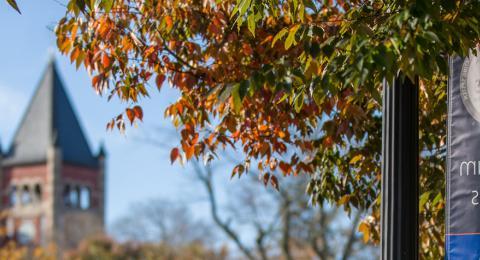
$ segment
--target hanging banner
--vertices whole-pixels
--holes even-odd
[[[446,192],[447,205],[446,212],[446,259],[480,259],[480,58],[471,53],[467,58],[454,57],[449,59],[450,71],[448,95],[448,124]]]

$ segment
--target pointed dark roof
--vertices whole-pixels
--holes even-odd
[[[98,163],[97,159],[93,156],[76,116],[63,85],[56,67],[54,60],[52,59],[47,67],[34,95],[15,135],[12,144],[4,162],[5,165],[10,165],[40,163],[46,161],[48,148],[52,145],[59,147],[62,153],[63,161],[83,166],[96,167]]]
[[[103,157],[103,159],[106,155],[106,151],[105,146],[103,142],[101,142],[98,154],[97,153],[97,158]]]

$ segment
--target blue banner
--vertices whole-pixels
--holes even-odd
[[[448,119],[446,193],[447,206],[446,211],[446,259],[453,260],[480,259],[480,58],[472,53],[466,58],[455,57],[450,59],[450,72],[448,92]]]

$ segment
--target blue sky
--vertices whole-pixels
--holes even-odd
[[[151,132],[157,128],[165,129],[166,134],[158,137],[172,140],[171,135],[174,129],[169,120],[163,117],[165,107],[177,98],[176,92],[165,86],[160,94],[152,90],[152,98],[141,101],[144,111],[144,123],[128,129],[126,135],[122,135],[117,132],[106,132],[105,126],[108,121],[124,109],[124,105],[117,101],[107,102],[106,98],[98,97],[91,87],[89,76],[83,68],[77,72],[74,65],[56,51],[55,38],[52,28],[64,13],[64,7],[56,0],[18,0],[23,15],[17,13],[2,0],[0,0],[0,110],[2,115],[0,119],[0,139],[4,150],[8,146],[46,65],[51,52],[55,54],[58,66],[69,95],[84,130],[90,142],[91,149],[96,153],[100,142],[104,141],[108,151],[107,172],[107,224],[111,224],[117,218],[127,212],[132,204],[146,199],[159,197],[189,202],[194,212],[200,216],[208,213],[202,200],[191,200],[195,197],[201,198],[201,187],[195,184],[187,169],[176,164],[170,165],[168,153],[175,143],[162,149],[140,141],[145,132]]]

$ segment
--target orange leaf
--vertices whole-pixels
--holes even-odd
[[[268,130],[268,126],[266,125],[260,125],[259,127],[259,131],[263,131],[261,132]]]
[[[102,64],[104,68],[106,68],[110,67],[111,61],[107,54],[104,54],[102,58]]]
[[[242,47],[245,55],[248,56],[249,56],[253,54],[253,50],[249,44],[245,43],[244,43]]]
[[[135,106],[133,109],[136,119],[137,117],[141,122],[143,119],[143,111],[141,107],[139,106]]]
[[[175,106],[179,114],[183,114],[183,105],[180,103],[176,103]]]
[[[173,21],[171,16],[166,16],[165,19],[166,24],[168,32],[169,31],[173,28]]]
[[[102,76],[100,75],[96,75],[98,76],[94,76],[92,79],[92,85],[96,88],[97,86],[100,82],[102,78]]]
[[[78,48],[73,48],[75,49],[71,52],[70,59],[71,63],[77,59],[80,53],[80,49]]]
[[[173,164],[173,163],[179,156],[179,149],[177,148],[173,148],[171,151],[170,156],[171,164]]]
[[[184,148],[187,160],[193,157],[195,150],[195,149],[194,145],[190,146],[185,146]]]
[[[144,57],[148,57],[153,53],[154,53],[156,49],[155,46],[151,46],[147,48],[144,53]]]
[[[133,122],[135,118],[135,114],[133,109],[127,108],[126,111],[127,116],[131,124],[133,124]]]

